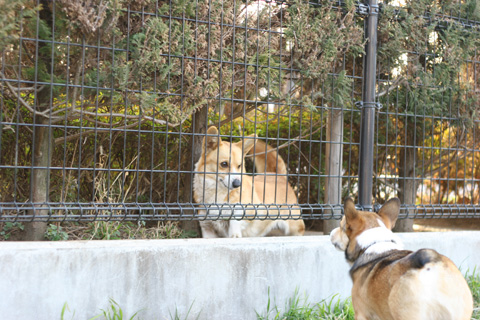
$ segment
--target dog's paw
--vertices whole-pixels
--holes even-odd
[[[241,238],[242,236],[242,221],[234,220],[230,220],[230,224],[228,230],[228,236],[231,238]]]
[[[228,234],[230,238],[241,238],[242,236],[242,234],[241,221],[234,220],[230,220],[229,228],[228,230]]]
[[[242,233],[240,232],[234,232],[230,234],[230,238],[242,238]]]

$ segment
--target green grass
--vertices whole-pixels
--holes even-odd
[[[124,312],[118,303],[114,299],[109,299],[109,307],[106,309],[101,309],[101,313],[87,320],[141,320],[138,314],[141,310],[137,311],[131,317],[127,318],[124,316]],[[67,303],[65,303],[62,309],[60,319],[63,320],[75,320],[75,310],[68,318],[66,314],[71,312],[69,308]],[[189,317],[193,304],[193,302],[188,310],[187,315],[183,316],[179,314],[177,308],[173,316],[170,312],[170,320],[183,320],[192,319],[192,317]],[[199,313],[194,319],[197,320],[201,317]],[[159,319],[163,319],[161,316]]]
[[[271,305],[270,293],[268,298],[267,309],[265,315],[262,315],[257,312],[257,320],[312,320],[316,319],[335,320],[353,320],[354,316],[353,307],[350,299],[342,300],[337,296],[333,296],[332,298],[323,300],[317,303],[310,303],[307,296],[301,297],[300,296],[297,289],[292,298],[288,299],[283,312],[279,307]]]
[[[261,314],[257,313],[257,320],[354,320],[354,313],[352,304],[350,298],[343,300],[337,295],[321,301],[317,303],[308,302],[308,296],[301,297],[297,289],[292,298],[288,299],[283,309],[279,307],[270,299],[270,290],[268,293],[268,300],[265,313]],[[474,312],[472,316],[472,320],[480,320],[480,273],[475,269],[471,272],[467,271],[465,277],[473,294],[474,304]],[[88,320],[141,320],[138,315],[139,311],[129,318],[124,318],[124,312],[118,304],[111,298],[109,308],[105,310],[101,309],[101,313]],[[170,319],[175,320],[189,319],[190,313],[192,306],[190,306],[187,314],[183,316],[179,314],[176,309],[174,315],[170,314]],[[61,320],[74,320],[75,312],[68,319],[65,314],[70,311],[66,303],[61,312]],[[200,314],[193,318],[199,320]]]
[[[257,311],[257,319],[260,320],[334,320],[354,320],[354,313],[352,304],[350,298],[343,300],[336,296],[318,303],[313,304],[308,301],[308,297],[301,298],[297,290],[292,298],[288,300],[283,310],[276,306],[272,306],[270,296],[269,296],[265,315],[260,315]],[[480,320],[480,273],[475,269],[471,272],[467,271],[465,277],[471,290],[474,302],[474,311],[472,316],[472,320]]]
[[[87,320],[141,320],[138,318],[138,314],[141,310],[137,312],[129,318],[124,317],[124,313],[122,309],[117,302],[110,298],[109,303],[109,307],[106,309],[101,309],[101,313]],[[67,319],[73,320],[75,315],[74,311],[70,318],[66,318],[66,312],[70,312],[68,305],[65,303],[62,309],[61,314],[61,320],[69,320]]]
[[[478,272],[476,268],[471,272],[467,271],[465,275],[465,277],[469,286],[471,290],[474,302],[474,311],[471,319],[480,320],[480,272]]]
[[[181,316],[178,312],[177,308],[175,309],[175,313],[173,316],[170,312],[170,319],[175,320],[185,320],[189,319],[189,316],[193,306],[193,303],[192,303],[189,308],[186,315],[185,316]],[[197,320],[200,318],[200,314],[197,314],[195,318],[195,320]]]
[[[109,320],[122,320],[124,319],[123,312],[119,305],[112,299],[110,299],[110,304],[109,308],[105,310],[103,309],[101,310],[102,314],[98,315],[95,317],[90,320],[97,319],[98,319],[103,316],[104,319]],[[139,311],[138,311],[127,320],[132,320],[136,319],[137,315]]]

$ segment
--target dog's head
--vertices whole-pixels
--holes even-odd
[[[240,187],[242,182],[242,173],[245,173],[244,158],[245,154],[254,146],[255,135],[251,135],[239,142],[235,143],[226,142],[221,140],[217,128],[212,126],[207,131],[207,135],[204,139],[203,144],[202,154],[196,166],[196,170],[200,172],[205,172],[205,177],[216,179],[219,187],[223,186],[231,190]]]
[[[387,201],[381,208],[378,213],[362,211],[356,210],[354,202],[351,198],[347,198],[344,203],[344,215],[340,223],[340,227],[333,230],[330,235],[331,242],[338,250],[345,251],[347,259],[351,262],[357,258],[360,253],[371,247],[373,252],[379,253],[388,249],[393,248],[393,243],[397,247],[400,243],[391,231],[397,220],[400,208],[400,202],[398,198],[393,198]],[[375,248],[372,247],[375,243]]]

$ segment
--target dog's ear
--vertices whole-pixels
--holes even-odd
[[[344,212],[347,222],[350,222],[356,220],[359,216],[359,215],[355,207],[355,204],[352,198],[348,197],[344,200]]]
[[[205,150],[211,150],[217,148],[221,140],[220,139],[218,135],[218,130],[216,127],[212,126],[207,130],[207,135],[204,139],[204,146]]]
[[[400,209],[400,200],[397,198],[393,198],[389,200],[381,207],[381,208],[378,213],[378,214],[388,229],[389,228],[390,230],[394,227],[398,217]]]
[[[349,197],[344,200],[344,210],[346,222],[347,230],[347,236],[350,237],[350,233],[355,231],[361,229],[364,224],[364,219],[362,215],[359,211],[356,210],[355,205],[355,204],[352,198]]]
[[[252,149],[255,144],[256,136],[255,134],[251,134],[251,135],[246,136],[243,140],[236,143],[236,145],[240,148],[244,147],[243,148],[243,153],[246,154]],[[242,145],[243,143],[243,147]]]

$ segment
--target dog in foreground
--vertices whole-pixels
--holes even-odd
[[[473,310],[473,301],[471,292],[463,276],[450,259],[431,249],[422,249],[415,252],[404,250],[400,241],[391,230],[394,226],[400,210],[400,201],[396,198],[391,199],[384,204],[378,213],[357,211],[352,199],[348,198],[344,204],[344,216],[339,227],[330,232],[331,241],[337,249],[345,252],[345,257],[351,266],[350,275],[353,281],[352,300],[356,320],[376,319],[387,320],[451,320],[455,319],[470,320]]]
[[[231,143],[221,140],[216,127],[210,127],[203,142],[202,153],[195,167],[194,186],[194,198],[197,203],[206,204],[207,210],[200,210],[200,214],[213,217],[213,220],[200,221],[203,238],[234,237],[253,237],[279,235],[303,235],[305,228],[299,209],[281,210],[281,204],[298,204],[296,195],[292,187],[288,184],[286,166],[283,160],[272,147],[268,146],[253,135],[249,136],[237,143]],[[257,176],[245,175],[245,155],[250,152],[254,154],[254,160]],[[244,209],[244,204],[265,204],[268,206],[255,209]],[[269,220],[264,218],[268,217],[289,218],[285,219]],[[254,216],[262,219],[251,220]],[[264,173],[278,173],[269,175]]]

